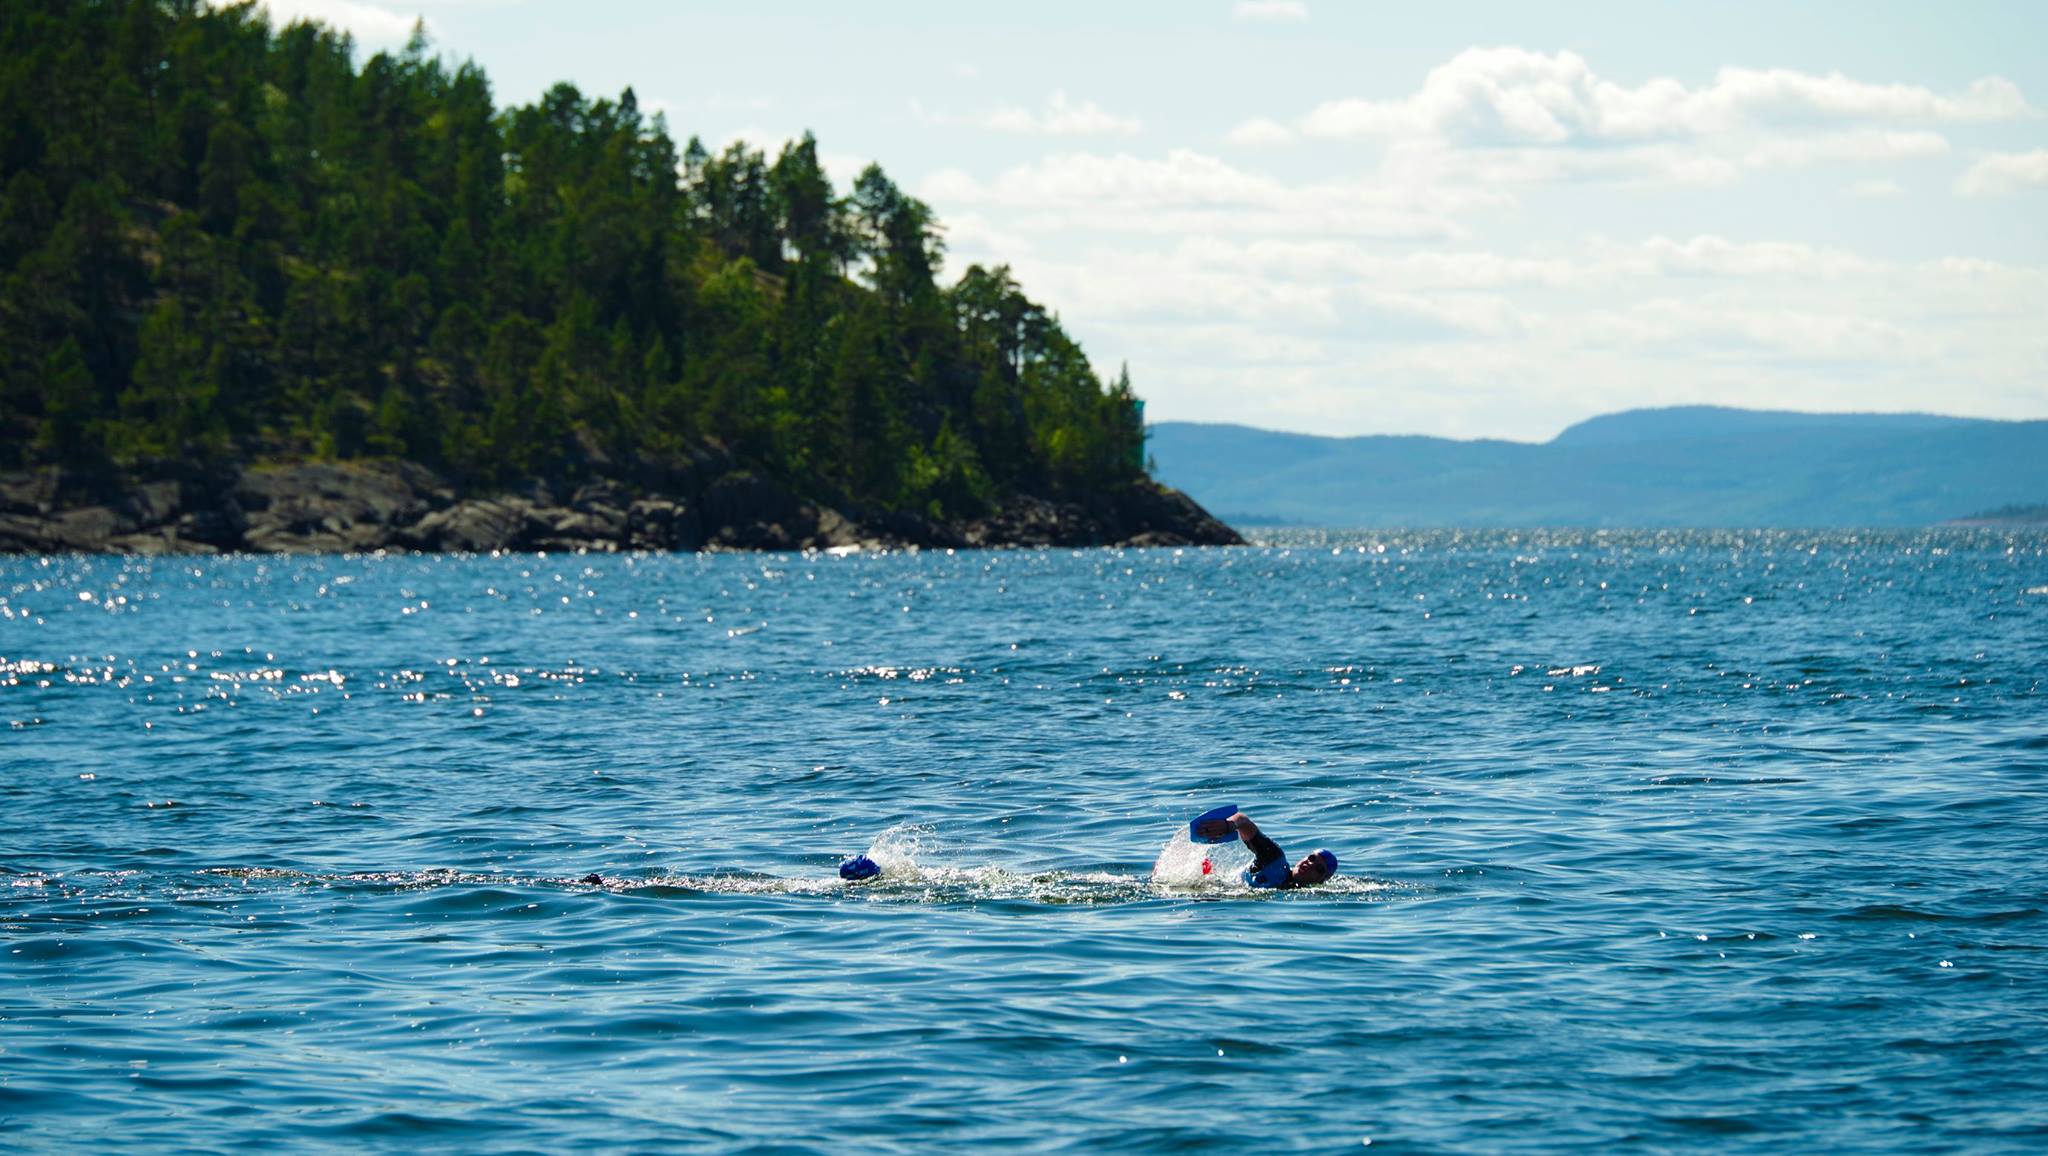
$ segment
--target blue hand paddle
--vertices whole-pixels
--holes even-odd
[[[1214,808],[1192,819],[1189,824],[1190,838],[1192,842],[1219,844],[1237,841],[1239,837],[1236,829],[1225,825],[1222,834],[1204,833],[1203,829],[1206,824],[1226,823],[1230,817],[1239,811],[1235,804]]]

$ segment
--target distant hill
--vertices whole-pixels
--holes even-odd
[[[1944,524],[1953,526],[1995,528],[2048,528],[2048,504],[2036,504],[2027,506],[2013,505],[1950,520]]]
[[[1168,422],[1151,426],[1149,446],[1159,477],[1235,524],[1284,523],[1390,528],[1459,526],[1720,527],[1912,526],[1933,524],[2000,507],[2040,503],[2048,494],[2048,421],[2011,422],[1917,414],[1811,414],[1698,406],[1626,411],[1579,422],[1545,444],[1403,436],[1328,438],[1228,425]]]
[[[1814,434],[1843,433],[1903,433],[1984,424],[1980,419],[1913,413],[1898,414],[1818,413],[1750,410],[1709,406],[1681,406],[1664,408],[1632,410],[1590,418],[1565,429],[1549,444],[1575,447],[1652,442],[1663,442],[1795,432]]]

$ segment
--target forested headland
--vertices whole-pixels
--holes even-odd
[[[1078,519],[1071,539],[1222,538],[1230,532],[1145,477],[1142,409],[1124,372],[1106,381],[1060,324],[998,265],[942,280],[943,230],[930,209],[872,165],[842,194],[827,176],[809,134],[770,155],[739,143],[714,154],[642,111],[631,88],[610,100],[558,84],[535,104],[499,109],[481,68],[443,61],[419,32],[403,51],[360,57],[349,37],[313,22],[274,27],[261,9],[166,0],[12,0],[0,15],[0,461],[17,549],[32,505],[45,530],[87,497],[113,510],[110,537],[150,535],[152,507],[174,545],[245,547],[249,522],[275,501],[312,503],[268,528],[287,546],[294,518],[308,542],[362,546],[350,520],[423,516],[464,501],[525,494],[527,532],[405,543],[430,547],[546,542],[546,512],[595,503],[627,523],[633,502],[663,499],[673,542],[618,531],[615,544],[798,544],[884,525],[898,538],[1004,538],[1006,525]],[[364,477],[391,494],[336,513],[277,480],[317,465],[304,489],[346,490]],[[792,523],[755,541],[717,520],[763,502]]]

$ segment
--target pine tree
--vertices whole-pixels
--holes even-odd
[[[98,425],[102,407],[97,385],[88,370],[78,343],[68,335],[46,360],[42,368],[42,423],[38,443],[61,463],[77,466],[96,465],[101,458]]]
[[[205,460],[225,449],[226,427],[216,407],[218,384],[208,374],[216,366],[204,339],[195,330],[178,301],[166,300],[153,311],[141,330],[140,350],[131,385],[119,395],[119,419],[110,437],[117,455],[128,458]]]

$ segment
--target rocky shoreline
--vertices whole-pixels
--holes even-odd
[[[52,467],[0,476],[0,554],[121,553],[138,554],[563,551],[769,551],[924,547],[1157,546],[1241,544],[1240,536],[1180,492],[1145,481],[1068,500],[1016,495],[985,517],[945,523],[898,512],[841,509],[800,498],[775,482],[709,451],[649,482],[606,477],[571,484],[540,481],[486,494],[463,493],[427,467],[402,461],[314,462],[163,472],[155,478],[102,476]]]

